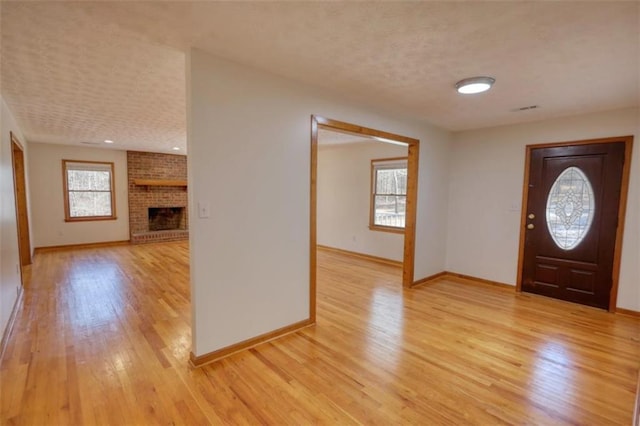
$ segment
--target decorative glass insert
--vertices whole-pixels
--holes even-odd
[[[595,210],[594,192],[586,175],[578,167],[569,167],[560,174],[552,186],[547,198],[546,211],[546,220],[549,231],[555,243],[563,250],[570,250],[578,246],[586,236],[592,223]]]

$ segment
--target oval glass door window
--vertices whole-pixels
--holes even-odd
[[[570,250],[578,246],[586,236],[592,223],[595,211],[594,193],[590,182],[582,170],[576,167],[569,167],[560,174],[552,186],[547,198],[546,211],[546,220],[548,229],[556,245],[564,250]]]

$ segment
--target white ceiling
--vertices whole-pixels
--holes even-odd
[[[317,86],[378,109],[416,118],[456,131],[640,105],[640,3],[633,2],[267,2],[10,2],[1,2],[1,91],[29,141],[77,144],[114,139],[113,148],[170,152],[174,145],[186,150],[184,53],[191,45],[216,55]],[[488,75],[497,78],[492,92],[464,97],[455,93],[455,81],[475,75]],[[512,110],[531,104],[541,108],[518,112]]]

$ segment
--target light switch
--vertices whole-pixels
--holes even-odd
[[[203,202],[198,202],[198,214],[199,218],[209,218],[210,214],[210,208],[209,203]]]

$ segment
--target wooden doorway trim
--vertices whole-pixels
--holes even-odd
[[[10,132],[11,141],[12,163],[13,173],[15,202],[20,264],[21,268],[31,264],[31,251],[29,227],[26,188],[25,168],[24,159],[24,149],[14,134]]]
[[[631,164],[631,160],[633,141],[633,136],[623,136],[619,137],[552,143],[526,145],[524,181],[523,186],[522,196],[518,262],[516,290],[518,292],[522,291],[522,272],[524,257],[525,226],[526,222],[528,194],[530,175],[530,164],[532,149],[595,144],[625,142],[625,148],[618,214],[618,226],[616,231],[612,278],[612,285],[610,293],[609,308],[610,313],[616,311],[618,288],[619,284],[620,266],[625,219]]]
[[[348,123],[313,115],[311,119],[311,152],[310,227],[310,272],[311,300],[310,311],[312,320],[315,321],[316,268],[317,248],[317,175],[318,128],[357,134],[366,136],[408,143],[407,170],[407,190],[406,213],[404,236],[403,268],[402,279],[403,287],[408,288],[413,284],[415,248],[415,240],[417,205],[417,194],[419,147],[419,140],[412,138]]]

